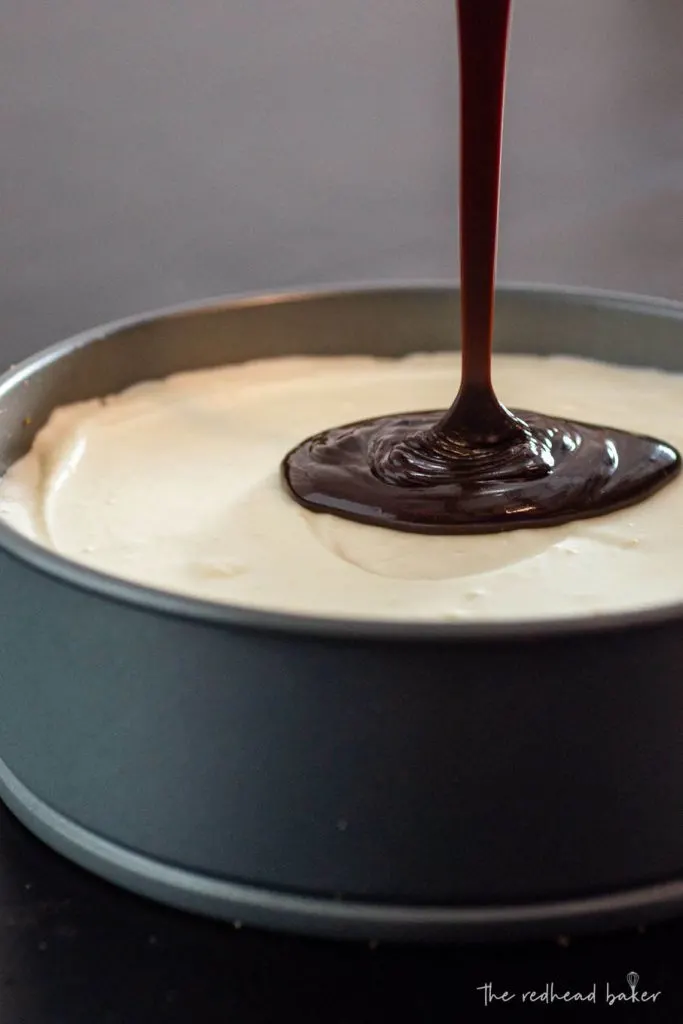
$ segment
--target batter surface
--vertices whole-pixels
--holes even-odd
[[[305,511],[285,494],[279,478],[280,460],[301,438],[334,425],[401,411],[447,408],[457,387],[460,358],[457,353],[414,355],[397,361],[355,357],[281,358],[179,375],[167,380],[139,385],[117,396],[58,409],[36,438],[32,451],[0,480],[0,517],[23,534],[67,557],[113,575],[200,598],[272,610],[340,617],[446,622],[518,620],[632,610],[683,600],[683,477],[638,506],[606,516],[558,527],[473,536],[429,536],[399,532]],[[661,437],[683,449],[683,376],[575,359],[496,355],[495,385],[504,404]]]

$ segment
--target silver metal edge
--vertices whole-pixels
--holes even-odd
[[[683,906],[683,881],[677,880],[588,898],[505,906],[404,906],[329,899],[284,892],[237,882],[232,882],[171,866],[116,844],[76,824],[37,798],[0,760],[0,796],[17,818],[33,833],[55,851],[102,878],[135,893],[176,908],[219,919],[260,928],[334,939],[395,942],[502,941],[555,937],[559,934],[603,930],[652,922],[676,915]]]

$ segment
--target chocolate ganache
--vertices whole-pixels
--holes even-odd
[[[491,376],[494,293],[506,56],[511,0],[458,0],[461,125],[460,241],[461,249],[461,386],[450,409],[384,416],[330,429],[305,440],[282,460],[283,481],[294,499],[308,509],[400,530],[428,533],[486,533],[522,527],[558,525],[567,521],[602,515],[645,499],[679,474],[680,454],[665,442],[627,432],[504,407],[496,397]]]

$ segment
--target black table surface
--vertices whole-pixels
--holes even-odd
[[[196,0],[185,4],[168,0],[3,0],[0,39],[0,361],[5,364],[86,326],[140,310],[221,293],[334,281],[451,278],[456,271],[457,81],[452,0]],[[553,1011],[584,1017],[669,1021],[683,1020],[683,980],[679,964],[683,921],[610,936],[494,948],[372,949],[239,931],[157,907],[99,882],[51,853],[0,810],[0,1024],[136,1024],[140,1022],[278,1022],[465,1021],[547,1012],[521,999],[525,991],[587,992],[596,984],[596,1004],[553,1004]],[[683,3],[664,0],[517,0],[510,59],[499,267],[502,276],[683,297]],[[638,990],[662,993],[655,1003],[606,1005],[605,987],[628,992],[627,972],[640,975]],[[481,985],[516,998],[485,1007]]]

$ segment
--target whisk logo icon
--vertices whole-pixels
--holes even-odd
[[[638,987],[640,979],[639,973],[633,972],[629,972],[626,976],[626,980],[630,991],[612,992],[608,982],[606,988],[606,1003],[611,1006],[617,1003],[652,1003],[656,1002],[662,992],[657,992],[651,993],[644,990],[638,991]]]

